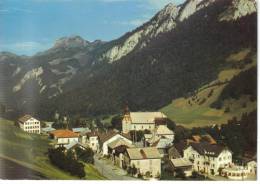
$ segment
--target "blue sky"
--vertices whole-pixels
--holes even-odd
[[[66,36],[78,35],[89,41],[93,41],[99,39],[107,41],[115,39],[127,32],[132,30],[151,18],[153,15],[167,4],[171,2],[178,4],[182,3],[184,0],[0,0],[0,51],[6,51],[13,52],[20,55],[32,55],[38,52],[50,48],[58,38]]]

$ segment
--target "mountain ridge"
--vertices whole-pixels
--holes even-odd
[[[41,113],[43,117],[49,118],[53,112],[57,110],[64,113],[88,115],[111,114],[119,112],[124,103],[128,102],[133,110],[156,110],[166,105],[174,99],[185,95],[215,79],[219,72],[230,65],[224,61],[231,52],[237,51],[244,47],[251,47],[253,53],[256,47],[255,39],[256,35],[255,31],[256,9],[249,8],[247,13],[243,13],[241,18],[224,20],[220,19],[224,12],[230,13],[229,9],[234,6],[234,2],[242,2],[246,0],[204,0],[200,1],[188,0],[184,4],[177,6],[170,4],[156,14],[150,21],[117,39],[110,42],[95,41],[90,43],[78,36],[67,38],[61,38],[56,46],[33,57],[25,58],[26,62],[31,61],[19,69],[5,66],[6,70],[11,70],[7,76],[13,80],[6,93],[12,94],[15,86],[22,84],[19,90],[14,93],[15,105],[19,110],[35,113]]]

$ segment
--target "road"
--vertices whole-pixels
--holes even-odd
[[[103,159],[101,159],[99,160],[97,155],[95,155],[94,158],[95,162],[94,164],[97,170],[104,176],[108,179],[111,180],[138,180],[138,179],[133,177],[127,176],[127,172],[122,169],[119,168],[115,166],[107,160]]]

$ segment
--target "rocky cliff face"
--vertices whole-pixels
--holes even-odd
[[[179,22],[181,22],[199,10],[206,7],[216,0],[187,0],[184,4],[177,6],[171,3],[154,16],[151,20],[135,30],[126,37],[128,38],[124,38],[120,42],[108,50],[103,54],[101,59],[105,59],[111,63],[120,59],[136,49],[141,49],[145,47],[151,40],[159,35],[159,34],[168,32],[174,29]]]
[[[249,15],[257,11],[257,7],[256,0],[233,0],[230,6],[219,16],[219,20],[222,21],[229,21],[236,20],[244,16]]]

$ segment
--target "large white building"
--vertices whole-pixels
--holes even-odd
[[[153,131],[155,128],[157,124],[166,123],[166,115],[161,112],[125,112],[122,122],[122,125],[123,133],[127,133],[132,130],[148,130]]]
[[[202,143],[191,143],[189,147],[187,147],[184,151],[184,158],[189,160],[192,161],[193,165],[193,170],[207,174],[212,175],[218,175],[220,170],[220,168],[224,168],[230,166],[232,163],[232,152],[227,148],[221,145],[216,144]]]
[[[24,115],[24,116],[18,119],[19,127],[26,132],[30,133],[34,133],[39,134],[41,133],[41,125],[40,121],[34,118],[30,115]]]

